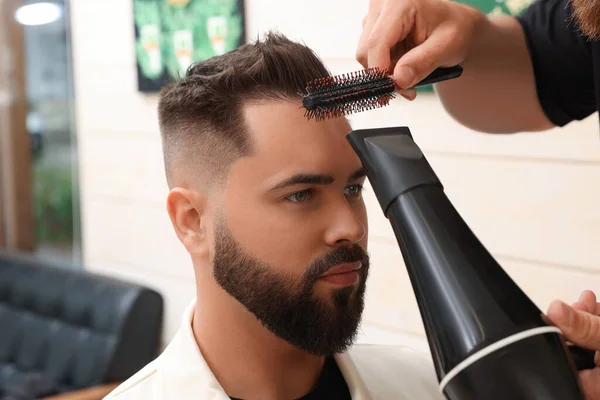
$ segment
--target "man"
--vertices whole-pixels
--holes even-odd
[[[453,1],[439,0],[371,0],[357,51],[357,58],[364,67],[388,68],[392,71],[402,95],[412,101],[417,93],[411,87],[438,67],[461,64],[464,68],[463,75],[458,79],[437,84],[436,90],[445,109],[460,123],[477,131],[495,133],[511,133],[525,131],[542,131],[590,116],[600,108],[600,0],[536,0],[520,17],[502,16],[486,16],[474,8]],[[579,300],[570,307],[561,301],[552,303],[547,314],[562,330],[568,340],[583,347],[600,350],[600,310],[593,291],[584,291]],[[600,368],[580,372],[582,385],[590,400],[600,400]],[[597,351],[596,360],[600,361]]]
[[[344,118],[320,122],[306,120],[297,92],[309,81],[329,74],[312,50],[275,33],[262,40],[193,66],[183,79],[167,88],[160,97],[159,112],[167,179],[170,189],[167,202],[173,228],[193,261],[198,296],[185,313],[180,329],[162,355],[111,393],[106,399],[258,399],[262,400],[323,399],[396,399],[442,400],[431,362],[417,353],[400,347],[376,346],[352,346],[363,311],[365,286],[370,266],[367,250],[367,217],[361,191],[366,176],[359,160],[344,137],[352,129]]]

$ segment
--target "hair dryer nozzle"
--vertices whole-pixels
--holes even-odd
[[[348,134],[347,139],[361,160],[383,211],[391,224],[402,254],[418,304],[442,392],[451,400],[482,399],[490,400],[583,399],[577,380],[575,368],[559,330],[546,321],[542,313],[511,279],[470,229],[445,194],[441,183],[406,127],[354,130]]]
[[[362,161],[383,211],[386,216],[390,204],[401,194],[418,186],[427,185],[437,185],[441,187],[441,183],[428,163],[420,149],[415,143],[408,128],[403,127],[354,131],[348,135],[348,139]]]

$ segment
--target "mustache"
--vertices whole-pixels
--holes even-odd
[[[363,268],[368,268],[370,259],[368,252],[355,243],[354,245],[335,248],[313,262],[305,273],[305,281],[311,283],[316,282],[322,274],[342,263],[351,263],[359,261],[361,262]]]

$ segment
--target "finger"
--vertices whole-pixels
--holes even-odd
[[[600,350],[600,317],[580,310],[575,309],[560,301],[555,301],[550,306],[547,314],[549,319],[560,329],[567,340],[575,344],[589,349]]]
[[[595,303],[590,310],[590,306],[579,301],[572,304],[571,303],[571,307],[577,309],[596,315],[600,315],[600,303],[598,302]]]
[[[367,41],[368,63],[369,67],[378,67],[382,69],[393,69],[391,63],[391,51],[399,42],[403,41],[413,28],[414,20],[416,9],[413,2],[407,0],[399,2],[387,2],[378,18],[375,22]]]
[[[576,303],[571,304],[571,307],[585,312],[589,312],[588,306],[584,303],[580,302],[576,302]]]
[[[595,313],[596,307],[596,298],[595,293],[589,290],[586,290],[581,293],[578,303],[581,303],[585,305],[588,312],[593,313]]]
[[[459,43],[458,45],[452,38],[455,36],[441,30],[437,30],[421,44],[408,51],[397,63],[394,70],[394,76],[399,87],[403,88],[411,88],[426,77],[436,69],[441,66],[450,66],[457,57]]]
[[[600,304],[594,291],[588,290],[584,290],[582,293],[578,302],[584,302],[586,305],[589,312],[596,315],[600,315]]]
[[[367,42],[372,30],[374,24],[378,18],[381,12],[382,6],[380,1],[374,0],[370,0],[369,3],[367,15],[363,18],[362,23],[362,30],[357,49],[356,58],[359,63],[365,68],[368,68],[368,59]]]
[[[357,48],[356,57],[357,61],[364,67],[362,68],[368,68],[368,53],[367,42],[371,32],[373,26],[376,21],[378,14],[372,15],[374,14],[370,13],[363,19],[363,30],[359,39],[359,43]]]
[[[407,49],[407,41],[397,43],[390,51],[390,54],[391,66],[390,70],[393,70],[393,66],[395,66],[399,59],[406,53]]]
[[[412,101],[415,99],[417,94],[415,89],[409,89],[407,90],[403,90],[399,92],[401,96],[402,96],[407,99],[407,100]]]
[[[596,351],[594,357],[594,362],[596,366],[600,366],[600,352]]]
[[[586,399],[600,399],[600,368],[595,368],[593,369],[588,369],[580,371],[578,375],[581,387],[585,395]]]

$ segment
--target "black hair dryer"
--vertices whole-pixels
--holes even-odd
[[[449,400],[584,400],[578,381],[576,369],[593,368],[593,352],[576,347],[567,347],[559,330],[544,319],[544,315],[508,275],[472,232],[447,197],[440,181],[406,127],[354,130],[347,135],[347,139],[361,160],[382,209],[391,224],[404,259],[419,308],[442,393]]]

